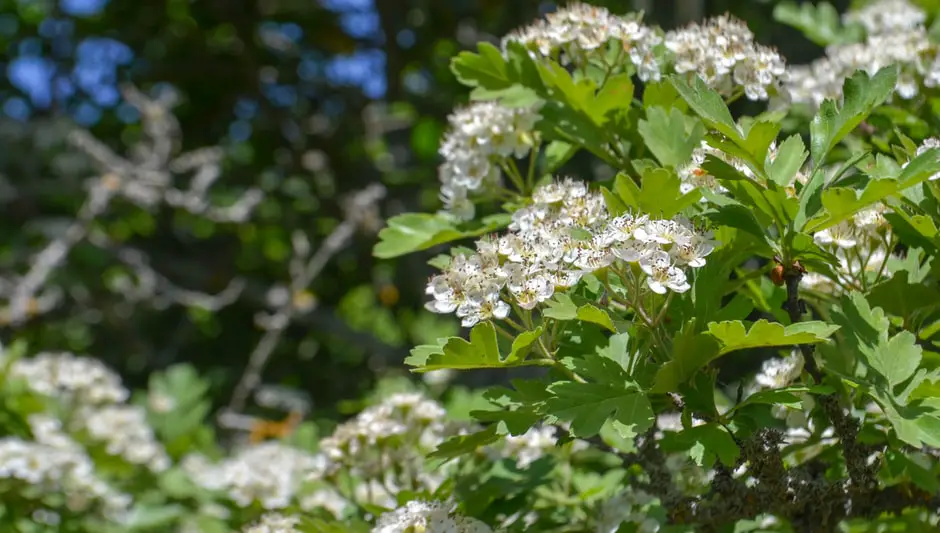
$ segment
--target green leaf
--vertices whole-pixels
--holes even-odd
[[[720,342],[719,356],[738,350],[762,347],[799,345],[825,342],[840,327],[817,321],[802,322],[785,326],[762,319],[755,322],[748,331],[741,321],[711,322],[708,326],[708,333]]]
[[[874,346],[863,346],[861,352],[869,366],[886,379],[891,388],[902,383],[911,377],[920,365],[923,350],[917,345],[915,336],[910,331],[903,331],[885,341],[883,340]]]
[[[782,187],[788,186],[801,168],[808,155],[802,139],[799,135],[795,134],[787,138],[780,146],[775,159],[769,163],[766,172],[773,182]]]
[[[568,294],[564,293],[557,293],[554,297],[546,302],[547,308],[543,310],[543,317],[552,318],[558,320],[579,320],[592,323],[597,324],[615,333],[617,331],[610,316],[606,311],[602,310],[591,304],[585,304],[579,307],[573,302]]]
[[[605,201],[605,205],[610,215],[616,217],[626,212],[628,208],[620,198],[619,195],[604,187],[600,187],[600,190]]]
[[[542,363],[540,362],[525,361],[525,356],[530,346],[541,335],[541,329],[523,333],[514,340],[510,354],[504,358],[500,355],[495,328],[491,321],[486,321],[478,324],[471,329],[469,341],[459,337],[452,337],[441,340],[439,345],[421,345],[412,350],[410,357],[406,358],[405,363],[415,367],[414,372],[424,372],[441,369],[465,370],[487,368],[503,368]]]
[[[925,151],[910,161],[903,169],[897,179],[899,183],[899,189],[903,189],[923,182],[940,173],[940,149],[932,148]]]
[[[504,89],[512,85],[509,75],[506,62],[500,50],[488,42],[479,42],[477,54],[465,51],[458,54],[451,62],[451,69],[456,77],[462,84],[472,87],[481,87],[492,90],[497,89]]]
[[[777,122],[762,121],[756,122],[748,129],[745,141],[743,147],[747,153],[751,161],[758,170],[763,171],[769,150],[770,145],[775,141],[781,128],[781,124]]]
[[[893,476],[905,475],[919,487],[934,494],[940,493],[940,482],[934,473],[909,457],[898,451],[888,449],[885,452],[885,464]]]
[[[711,335],[685,332],[675,338],[673,348],[672,359],[660,368],[656,375],[654,384],[651,391],[655,393],[661,393],[678,392],[680,385],[686,382],[702,367],[717,357],[719,352],[719,344]]]
[[[832,148],[856,128],[871,112],[874,108],[884,102],[894,90],[897,77],[897,67],[893,65],[880,69],[871,79],[866,73],[859,71],[843,83],[843,105],[837,111],[835,103],[830,100],[824,102],[810,125],[811,139],[811,153],[816,166],[821,165]]]
[[[524,360],[528,354],[532,346],[539,338],[543,331],[543,326],[538,326],[535,330],[527,331],[520,333],[513,341],[510,353],[505,359],[505,363],[516,363]]]
[[[373,249],[373,256],[384,259],[391,258],[426,249],[436,245],[460,239],[479,236],[496,231],[506,226],[512,218],[509,214],[495,215],[484,218],[479,224],[469,225],[465,228],[458,227],[453,221],[444,215],[423,213],[408,213],[388,219],[388,226],[379,232],[379,241]]]
[[[675,172],[662,168],[657,168],[644,173],[641,181],[642,187],[638,187],[630,177],[622,173],[618,174],[615,179],[615,189],[625,205],[641,212],[648,213],[664,218],[671,218],[685,209],[697,203],[701,197],[701,193],[697,189],[684,194],[680,190],[681,181]]]
[[[700,466],[711,468],[717,458],[722,464],[732,467],[736,464],[740,451],[731,434],[723,427],[716,423],[712,422],[686,429],[670,435],[663,439],[663,451],[688,451],[693,460]]]
[[[730,412],[733,412],[752,404],[779,405],[794,409],[798,409],[802,408],[802,398],[797,394],[805,394],[809,393],[818,394],[827,394],[835,391],[831,387],[821,386],[807,386],[798,385],[777,389],[763,390],[750,395],[740,403],[734,406]]]
[[[630,371],[629,364],[631,355],[629,351],[629,340],[630,338],[628,333],[621,333],[610,336],[609,340],[609,344],[604,348],[599,347],[596,351],[600,356],[613,361],[629,375]]]
[[[598,308],[590,304],[586,304],[577,309],[577,319],[588,322],[597,324],[605,328],[614,333],[618,332],[609,314],[604,310]]]
[[[557,382],[549,386],[549,391],[553,396],[544,403],[548,414],[558,419],[571,422],[571,432],[579,438],[586,438],[596,435],[607,420],[612,419],[621,424],[621,434],[628,433],[639,434],[652,427],[655,419],[649,400],[644,394],[605,384],[591,383]]]
[[[907,319],[911,319],[917,312],[930,312],[940,305],[940,291],[934,284],[912,283],[908,281],[909,272],[901,271],[895,273],[892,277],[872,288],[869,293],[868,299],[872,305],[882,308],[887,313]]]
[[[853,216],[859,211],[876,203],[890,196],[899,190],[898,182],[890,180],[873,180],[868,182],[864,190],[860,191],[853,189],[841,187],[826,188],[822,193],[822,205],[825,211],[807,222],[804,231],[808,233],[813,233],[833,226]]]
[[[808,39],[821,46],[827,46],[833,44],[853,43],[861,41],[863,37],[862,27],[854,26],[843,26],[838,10],[826,1],[815,5],[808,2],[795,3],[791,1],[785,1],[776,5],[773,12],[774,19],[780,22],[801,30]]]
[[[710,88],[697,75],[690,83],[679,76],[671,76],[669,79],[677,91],[689,105],[692,110],[701,117],[707,126],[720,132],[732,140],[744,143],[741,135],[722,97],[715,91]]]
[[[624,73],[620,73],[607,78],[603,85],[594,97],[593,102],[590,106],[593,112],[597,113],[602,118],[602,122],[607,122],[612,112],[629,109],[634,95],[634,86],[631,77]]]
[[[751,209],[739,204],[729,204],[720,207],[718,210],[708,214],[708,218],[715,224],[726,226],[741,230],[757,237],[758,241],[764,245],[766,245],[765,252],[772,250],[772,243],[766,233],[764,232],[762,224],[758,221]]]
[[[909,215],[899,206],[895,211],[883,214],[891,226],[892,231],[897,234],[901,241],[910,246],[921,248],[935,253],[940,246],[938,235],[940,231],[931,217],[923,215]]]
[[[497,424],[491,424],[486,429],[465,435],[461,435],[450,438],[438,445],[437,449],[427,457],[434,459],[451,459],[476,452],[478,448],[490,444],[499,440],[499,436],[497,432]]]
[[[646,109],[646,119],[639,121],[637,130],[648,148],[662,165],[677,168],[688,163],[691,159],[693,151],[700,143],[705,134],[701,124],[697,121],[690,134],[686,132],[686,122],[685,115],[675,107],[667,111],[660,107],[651,107]]]
[[[687,109],[685,104],[671,82],[665,81],[650,81],[645,84],[642,98],[643,108],[659,107],[665,109],[680,107],[680,111]]]
[[[178,520],[186,510],[182,505],[175,504],[165,505],[156,505],[152,504],[138,503],[131,510],[129,515],[126,520],[127,531],[141,531],[152,530],[156,528],[164,529],[170,526]]]
[[[551,318],[558,320],[573,320],[577,318],[578,310],[577,305],[573,302],[568,294],[564,293],[556,293],[553,298],[545,302],[547,307],[542,313],[544,317]]]
[[[936,448],[940,447],[940,414],[936,409],[928,411],[905,409],[899,410],[889,398],[885,398],[875,393],[876,398],[884,411],[886,417],[891,423],[897,434],[898,438],[916,448],[920,448],[925,445]]]
[[[542,174],[549,174],[554,172],[574,156],[579,148],[576,144],[556,140],[551,142],[545,147],[544,154],[544,161],[542,169]]]
[[[805,226],[808,219],[816,214],[822,207],[820,198],[825,178],[825,174],[819,167],[810,176],[807,182],[801,190],[799,194],[799,204],[797,212],[794,218],[793,225],[796,230],[802,230]],[[835,175],[839,176],[870,154],[863,152],[844,162]]]

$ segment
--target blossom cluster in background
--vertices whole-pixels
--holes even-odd
[[[726,15],[707,20],[702,24],[694,23],[682,29],[667,32],[664,45],[672,52],[674,69],[677,74],[695,74],[708,85],[724,95],[733,96],[738,86],[749,100],[767,100],[768,88],[786,77],[786,65],[783,59],[775,50],[754,42],[754,35],[743,21]]]
[[[437,313],[455,312],[465,326],[471,326],[482,320],[507,318],[512,304],[528,310],[552,297],[556,290],[573,287],[583,275],[611,265],[618,260],[638,264],[646,276],[647,287],[655,293],[683,292],[689,289],[685,268],[705,266],[705,258],[715,247],[710,235],[697,230],[684,219],[666,220],[628,213],[615,217],[609,216],[602,196],[589,190],[584,182],[566,179],[541,186],[534,192],[532,204],[515,212],[506,235],[478,240],[476,253],[469,255],[455,255],[447,268],[430,280],[426,292],[434,298],[426,307]]]
[[[805,103],[817,107],[826,99],[840,99],[844,81],[856,71],[861,69],[871,75],[887,65],[898,65],[901,71],[894,91],[901,99],[911,99],[920,93],[922,87],[934,88],[940,85],[940,48],[937,43],[932,42],[925,26],[926,15],[922,10],[906,0],[879,0],[859,10],[845,13],[844,22],[862,25],[866,35],[864,41],[857,43],[835,44],[828,47],[825,56],[808,65],[794,66],[789,69],[789,77],[784,86],[784,94],[792,103]]]

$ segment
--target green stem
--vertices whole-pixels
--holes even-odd
[[[520,193],[524,193],[525,189],[525,183],[513,159],[507,159],[500,162],[500,166],[509,177],[512,182],[518,189]]]
[[[494,322],[495,327],[497,332],[502,335],[506,338],[511,341],[515,339],[515,336],[510,332],[498,324]]]
[[[896,241],[892,238],[889,242],[887,236],[882,236],[882,242],[885,246],[885,256],[878,270],[874,283],[876,284],[880,282],[884,273],[888,260],[893,252],[894,247],[896,246]]]
[[[540,146],[540,142],[537,141],[530,153],[530,157],[526,179],[525,183],[526,187],[525,194],[528,195],[534,190],[535,178],[536,162]]]
[[[667,296],[664,302],[662,307],[653,320],[653,327],[658,326],[663,318],[664,318],[670,304],[675,293],[670,291]]]

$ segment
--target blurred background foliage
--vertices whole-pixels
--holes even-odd
[[[519,0],[0,0],[0,38],[4,76],[0,93],[0,274],[23,273],[48,233],[72,218],[85,198],[85,180],[95,174],[87,159],[63,141],[71,127],[85,128],[117,152],[142,133],[138,112],[122,100],[117,86],[128,81],[151,95],[171,86],[182,99],[174,111],[180,123],[182,150],[219,145],[227,154],[220,183],[212,191],[222,202],[255,185],[267,195],[248,223],[218,224],[163,205],[147,210],[119,199],[97,224],[116,241],[146,252],[155,269],[181,287],[217,294],[235,277],[246,279],[246,290],[236,302],[215,312],[175,305],[159,309],[142,302],[129,303],[121,291],[109,290],[109,279],[122,268],[109,251],[84,243],[77,246],[52,281],[65,287],[68,295],[60,306],[19,326],[5,326],[1,340],[27,339],[31,351],[66,350],[96,355],[121,372],[130,387],[144,386],[151,372],[185,360],[211,379],[213,398],[225,402],[262,333],[253,322],[272,285],[287,284],[292,231],[306,232],[314,249],[342,219],[341,197],[377,181],[389,188],[381,207],[384,218],[406,211],[437,210],[437,148],[449,111],[467,96],[448,70],[450,57],[482,40],[491,41],[555,7],[551,2]],[[362,232],[332,260],[309,288],[318,305],[289,327],[264,373],[263,382],[287,384],[311,393],[316,414],[329,416],[373,387],[378,377],[405,373],[401,363],[411,346],[458,333],[456,321],[423,311],[424,285],[432,270],[425,263],[437,250],[383,262],[370,257],[375,234]],[[793,63],[806,63],[822,52],[792,29],[772,21],[773,0],[594,0],[616,12],[644,10],[649,20],[667,28],[728,11],[746,20],[761,42],[775,46]],[[841,12],[849,2],[834,2]]]

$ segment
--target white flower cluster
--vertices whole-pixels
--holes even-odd
[[[879,0],[879,1],[871,3],[860,9],[848,12],[843,15],[843,21],[848,24],[857,23],[864,27],[868,34],[876,35],[914,30],[923,26],[926,21],[926,14],[907,0]]]
[[[287,508],[296,500],[305,481],[312,478],[319,478],[326,469],[326,458],[310,454],[275,441],[268,441],[243,449],[215,465],[199,454],[186,456],[182,462],[183,469],[197,485],[209,490],[224,491],[231,500],[241,507],[247,507],[258,501],[263,508],[270,510]]]
[[[387,398],[380,403],[364,410],[355,417],[337,427],[333,434],[320,442],[320,450],[329,459],[331,468],[345,467],[352,473],[366,480],[379,480],[384,487],[394,487],[415,482],[433,491],[442,482],[441,471],[427,472],[423,467],[425,455],[433,450],[448,437],[457,434],[457,426],[445,420],[446,412],[442,406],[418,393],[398,393]],[[410,479],[402,479],[396,476],[406,476]]]
[[[686,164],[676,169],[681,182],[679,191],[686,194],[695,189],[700,188],[716,193],[722,193],[728,191],[720,183],[716,177],[710,174],[703,167],[707,156],[717,157],[733,166],[740,172],[749,176],[753,175],[750,169],[741,161],[711,147],[704,140],[693,151],[691,160]]]
[[[771,358],[763,361],[761,370],[756,376],[755,380],[760,387],[772,389],[777,389],[786,387],[799,378],[802,372],[804,364],[804,359],[799,350],[793,350],[790,355],[784,358]]]
[[[858,212],[849,219],[813,234],[816,243],[831,252],[839,259],[840,265],[833,270],[837,279],[832,279],[820,273],[810,271],[801,278],[801,287],[826,293],[837,293],[841,287],[850,287],[861,288],[861,276],[875,275],[880,271],[885,277],[891,274],[885,263],[890,255],[884,243],[890,240],[890,226],[884,216],[886,207],[881,204],[876,205]]]
[[[439,177],[441,181],[441,198],[449,212],[462,219],[472,219],[475,209],[468,193],[501,183],[500,163],[510,157],[522,158],[534,146],[536,135],[534,128],[539,116],[536,110],[531,108],[509,108],[493,102],[478,102],[456,111],[448,117],[449,128],[443,140],[439,151],[445,162],[439,167]]]
[[[111,488],[97,475],[93,461],[82,447],[63,432],[60,420],[42,415],[31,415],[28,420],[34,440],[27,440],[16,437],[0,437],[0,479],[18,480],[28,485],[29,489],[39,491],[38,496],[54,493],[65,495],[65,507],[75,512],[82,511],[94,506],[100,506],[109,518],[120,521],[132,502],[130,497]]]
[[[143,465],[155,472],[165,471],[172,464],[163,446],[156,438],[153,431],[146,418],[146,410],[139,406],[118,404],[95,408],[88,407],[79,411],[76,419],[77,427],[85,430],[94,441],[104,443],[106,453],[123,458],[131,464]]]
[[[79,357],[67,352],[57,353],[43,352],[34,357],[15,360],[10,367],[10,376],[24,380],[29,388],[37,393],[59,400],[68,412],[65,417],[69,431],[84,431],[91,440],[105,445],[105,452],[114,456],[120,456],[131,464],[142,465],[155,472],[163,471],[170,466],[170,459],[163,446],[156,438],[146,419],[146,412],[143,408],[126,404],[130,393],[122,384],[119,376],[99,361],[88,357]]]
[[[631,488],[627,488],[603,504],[598,517],[595,532],[600,533],[614,533],[620,530],[620,526],[625,522],[635,524],[635,530],[639,533],[656,533],[662,528],[659,521],[646,515],[649,506],[657,503],[658,499],[644,491]]]
[[[768,100],[768,89],[775,86],[786,77],[787,68],[784,60],[774,49],[755,43],[754,36],[745,23],[728,15],[707,19],[703,24],[693,23],[684,28],[667,32],[665,38],[665,46],[674,56],[674,68],[677,74],[695,73],[709,86],[727,96],[733,95],[737,87],[743,88],[744,94],[750,100]]]
[[[517,465],[520,469],[525,469],[540,458],[554,450],[557,442],[556,433],[556,427],[549,425],[539,427],[532,427],[526,433],[516,436],[510,435],[501,441],[500,445],[492,449],[491,458],[504,457],[510,457],[516,460]]]
[[[284,515],[277,513],[268,513],[263,515],[258,522],[243,529],[243,533],[301,533],[296,527],[300,522],[300,519],[295,516]]]
[[[44,352],[33,357],[15,360],[10,367],[10,375],[24,380],[30,388],[40,394],[56,398],[73,405],[92,405],[125,402],[129,396],[129,392],[122,384],[119,376],[99,361],[88,357],[79,357],[67,352],[58,353]]]
[[[789,79],[785,84],[784,91],[791,102],[810,104],[816,108],[826,99],[837,99],[841,96],[843,81],[858,70],[862,70],[872,75],[882,68],[891,65],[897,65],[900,69],[895,91],[900,98],[911,99],[919,93],[921,85],[930,88],[940,86],[940,47],[930,41],[924,24],[926,17],[925,13],[905,0],[880,0],[861,10],[845,14],[845,21],[859,23],[866,28],[865,42],[828,46],[826,55],[809,65],[791,67]]]
[[[452,511],[452,507],[438,501],[429,502],[413,500],[398,508],[381,516],[372,530],[373,533],[408,533],[412,532],[437,533],[491,533],[492,529],[484,523],[476,519],[459,515]]]
[[[581,3],[573,3],[550,14],[531,25],[519,29],[502,38],[504,51],[509,42],[519,42],[534,54],[549,57],[557,57],[562,65],[584,66],[588,63],[592,52],[599,49],[612,40],[617,41],[629,55],[630,60],[636,68],[638,77],[644,81],[661,79],[661,67],[655,53],[655,48],[662,43],[662,36],[656,31],[633,20],[614,15],[604,8]]]
[[[466,328],[491,318],[502,319],[508,316],[511,305],[505,301],[503,289],[507,291],[513,302],[524,309],[530,309],[550,298],[556,290],[573,287],[584,274],[610,265],[616,260],[638,263],[644,273],[650,290],[662,295],[668,291],[683,292],[690,288],[683,267],[700,268],[715,245],[709,235],[697,232],[685,219],[666,220],[653,219],[646,215],[626,214],[613,218],[608,215],[602,195],[589,191],[586,183],[568,178],[542,186],[533,193],[533,204],[513,213],[510,232],[496,239],[483,239],[477,242],[477,253],[470,255],[456,255],[442,273],[431,278],[426,291],[434,299],[426,305],[429,310],[439,313],[456,313]]]

